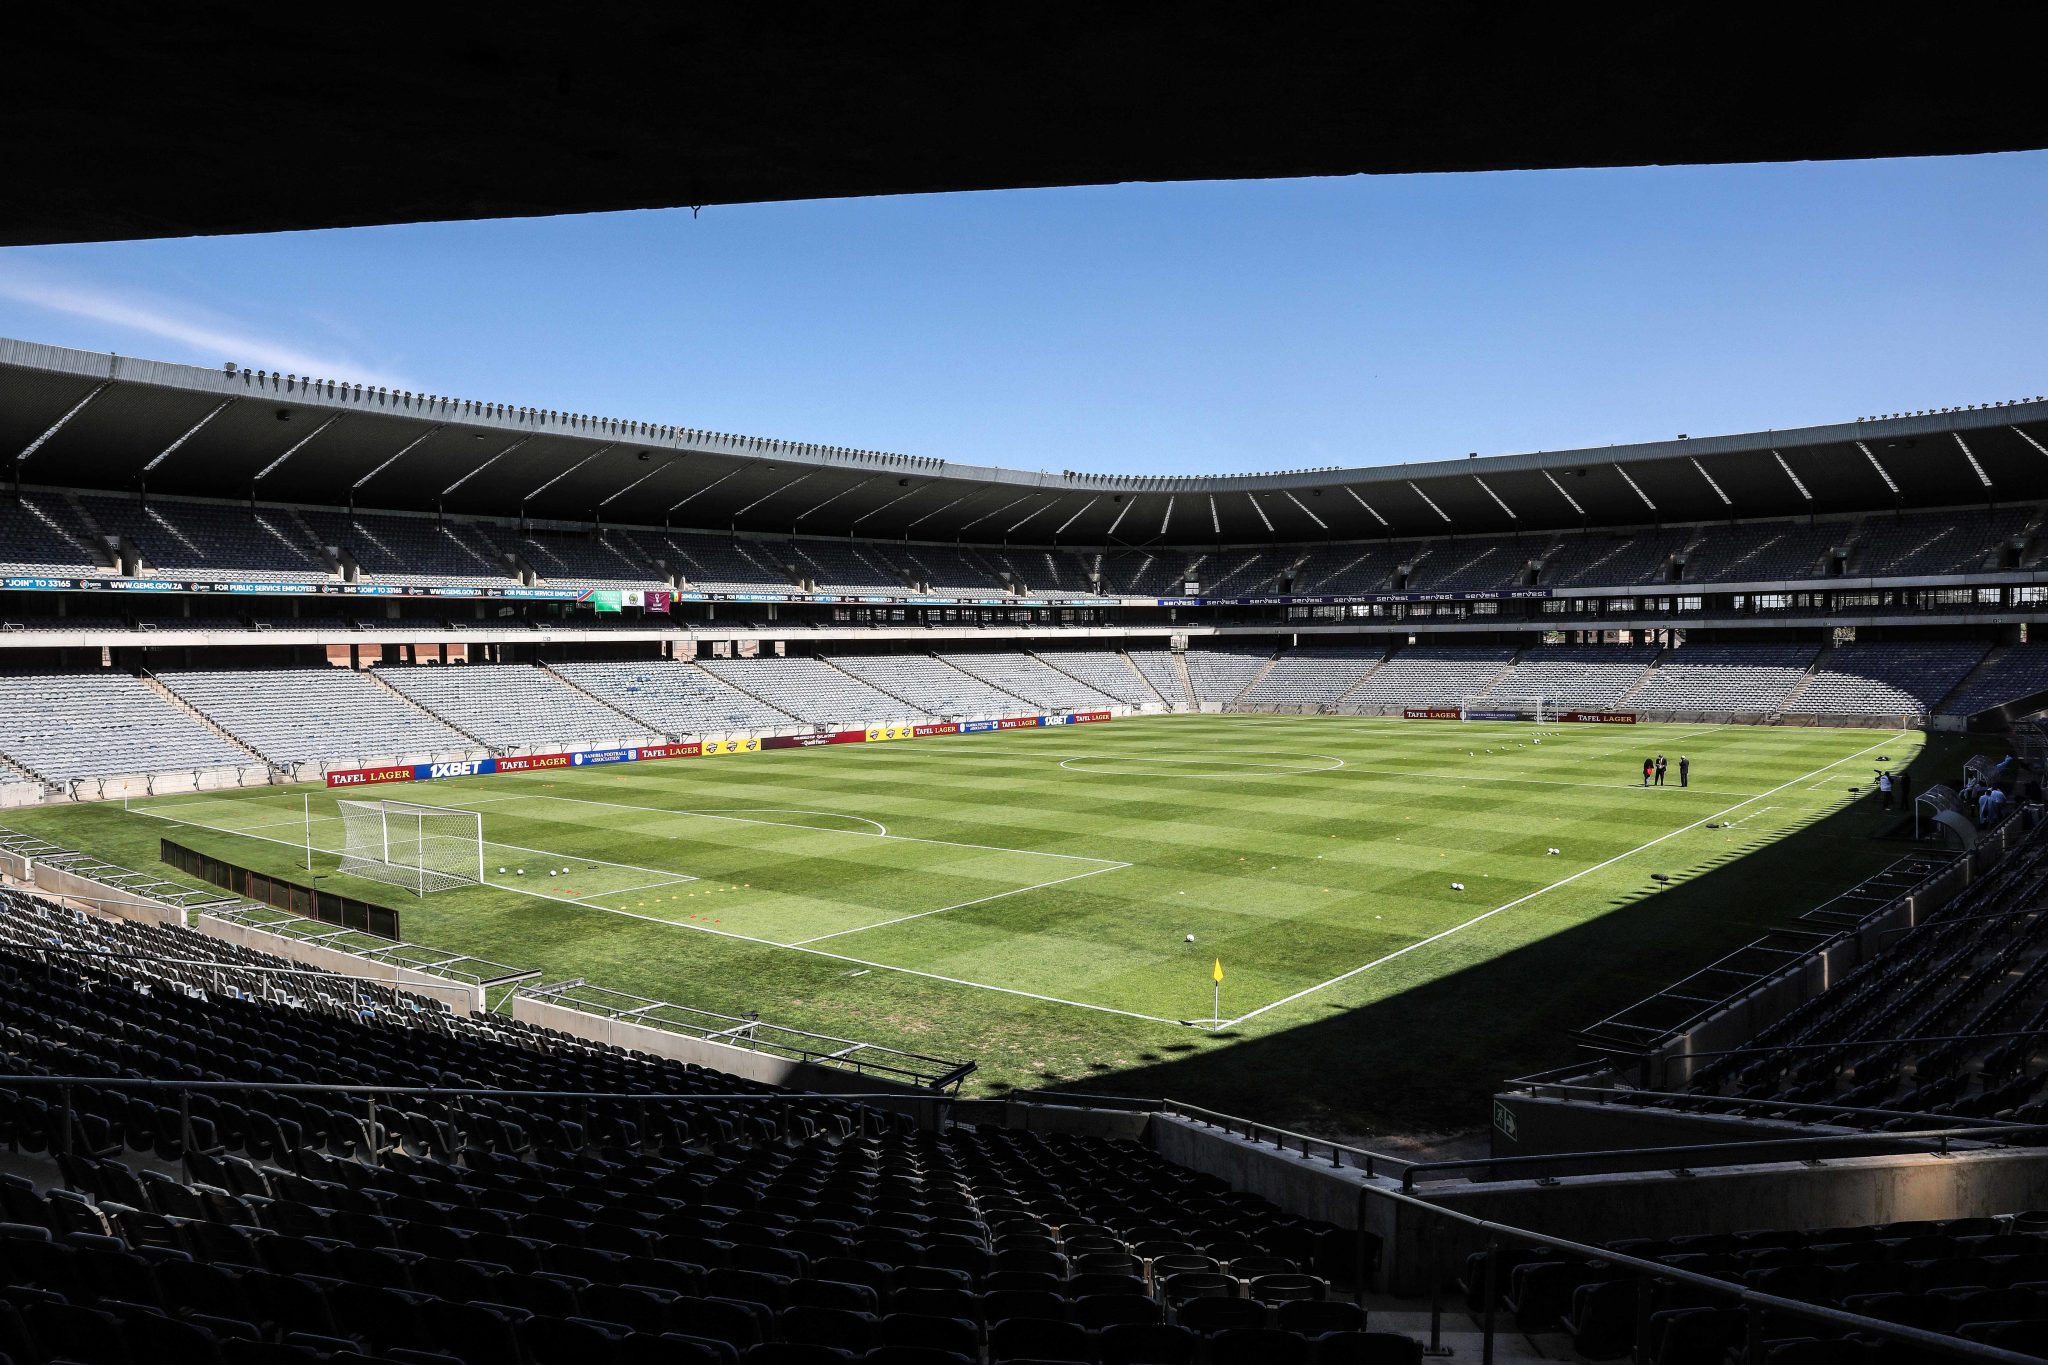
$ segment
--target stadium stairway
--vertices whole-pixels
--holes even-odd
[[[1806,692],[1825,669],[1828,660],[1834,652],[1834,646],[1823,646],[1808,664],[1804,676],[1779,702],[1773,713],[1778,714],[1797,709],[1794,703]]]
[[[1966,696],[1981,677],[1991,670],[2011,652],[2012,646],[2002,644],[1993,647],[1968,673],[1935,704],[1929,707],[1929,714],[1946,714],[1946,707],[1950,699]]]
[[[129,568],[121,552],[119,538],[110,536],[93,516],[81,497],[75,492],[67,492],[62,495],[67,507],[79,525],[83,526],[90,536],[91,547],[101,561],[125,571]]]
[[[1657,675],[1660,668],[1670,657],[1671,649],[1667,646],[1659,651],[1650,661],[1648,665],[1632,687],[1616,699],[1614,705],[1618,708],[1625,709],[1635,698]]]
[[[851,683],[881,692],[902,704],[914,715],[924,715],[929,714],[924,707],[912,701],[903,695],[881,685],[880,681],[873,681],[855,675],[840,667],[836,661],[820,656],[819,661],[848,678]]]
[[[1163,704],[1171,706],[1171,702],[1159,690],[1124,650],[1116,650],[1116,657],[1127,667],[1137,680],[1140,687]]]
[[[564,687],[586,698],[593,704],[620,717],[631,725],[643,727],[662,735],[666,740],[674,743],[680,736],[667,730],[648,719],[634,714],[608,701],[561,674],[545,663],[536,663],[538,668],[545,676]]]
[[[715,682],[742,693],[764,707],[789,717],[793,725],[805,724],[800,719],[781,707],[775,705],[759,694],[749,689],[738,681],[702,668],[693,660],[687,662],[687,666],[698,669]]]
[[[452,729],[489,753],[496,754],[501,750],[488,744],[450,718],[427,707],[390,684],[376,669],[362,669],[363,673],[390,694],[406,705],[420,711]]]
[[[1224,705],[1235,706],[1270,673],[1278,661],[1278,654],[1267,659],[1255,675],[1249,679],[1244,687]]]
[[[145,669],[137,675],[146,686],[169,705],[183,713],[224,742],[249,755],[251,765],[279,772],[288,771],[272,762],[219,724],[209,716],[162,683],[156,676]]]
[[[296,508],[284,508],[279,518],[299,537],[301,543],[311,548],[330,573],[352,578],[339,555],[330,547],[323,543],[323,538],[307,523]]]
[[[1187,666],[1185,651],[1172,653],[1173,667],[1182,691],[1190,707],[1199,710],[1199,704]]]
[[[1392,651],[1377,661],[1349,688],[1331,704],[1331,710],[1336,711],[1340,710],[1345,701],[1355,692],[1366,685],[1387,661],[1392,655]]]
[[[952,659],[941,656],[934,652],[930,656],[992,689],[1017,699],[1020,704],[1035,710],[1047,709],[1039,702],[1027,697],[983,674],[975,672]]]

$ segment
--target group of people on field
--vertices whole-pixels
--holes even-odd
[[[1666,786],[1668,760],[1662,753],[1644,759],[1642,767],[1642,786]],[[1689,787],[1690,762],[1688,756],[1680,755],[1677,766],[1680,787]]]

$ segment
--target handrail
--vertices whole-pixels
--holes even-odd
[[[1359,1184],[1359,1228],[1365,1228],[1367,1201],[1376,1198],[1486,1233],[1490,1239],[1505,1238],[1623,1267],[1665,1280],[1690,1284],[1751,1310],[1751,1345],[1760,1346],[1761,1315],[1775,1312],[1916,1345],[1949,1357],[1998,1365],[2031,1365],[2035,1358],[1975,1342],[1764,1293],[1731,1282],[1616,1251],[1487,1220],[1438,1205],[1370,1177]],[[459,1098],[464,1097],[602,1100],[629,1100],[639,1103],[843,1101],[858,1104],[952,1104],[951,1097],[928,1093],[894,1095],[763,1092],[696,1094],[526,1090],[504,1087],[466,1087],[242,1081],[204,1081],[78,1076],[0,1075],[0,1086],[114,1089],[348,1094],[375,1097]],[[1491,1297],[1485,1327],[1491,1357]],[[1174,1107],[1172,1101],[1158,1101],[1160,1113]],[[1750,1359],[1761,1359],[1761,1350],[1752,1350]],[[1498,1245],[1489,1241],[1490,1256]]]
[[[1490,1179],[1501,1168],[1519,1169],[1557,1163],[1642,1160],[1641,1170],[1685,1169],[1685,1161],[1664,1158],[1708,1157],[1729,1154],[1764,1162],[1779,1158],[1763,1155],[1765,1151],[1789,1152],[1852,1147],[1906,1147],[1936,1143],[1939,1155],[1949,1155],[1951,1140],[1984,1141],[2003,1146],[1999,1139],[2015,1135],[2048,1133],[2048,1124],[2003,1124],[1994,1129],[1954,1127],[1897,1133],[1869,1134],[1859,1133],[1704,1144],[1477,1158],[1413,1164],[1403,1174],[1403,1189],[1412,1189],[1418,1175],[1458,1170],[1484,1169]]]
[[[2038,1357],[1824,1306],[1764,1293],[1746,1286],[1633,1255],[1503,1224],[1444,1207],[1408,1193],[1369,1183],[1360,1187],[1359,1226],[1366,1226],[1365,1203],[1374,1197],[1485,1233],[1489,1239],[1489,1262],[1498,1253],[1495,1239],[1504,1238],[1630,1269],[1659,1279],[1683,1283],[1729,1299],[1750,1311],[1750,1361],[1761,1361],[1761,1325],[1763,1314],[1772,1312],[1824,1322],[1837,1327],[1907,1343],[1953,1358],[2004,1365],[2039,1365]],[[1488,1296],[1486,1328],[1490,1358],[1492,1295]],[[1491,1263],[1486,1276],[1490,1284],[1496,1281]]]
[[[1276,1150],[1284,1151],[1289,1141],[1297,1145],[1304,1159],[1313,1159],[1311,1145],[1326,1149],[1332,1169],[1344,1167],[1344,1154],[1352,1154],[1354,1166],[1360,1168],[1369,1179],[1378,1178],[1380,1165],[1390,1164],[1404,1168],[1404,1173],[1414,1169],[1419,1163],[1401,1158],[1228,1115],[1197,1105],[1168,1099],[1160,1102],[1162,1111],[1211,1126],[1221,1126],[1225,1132],[1234,1134],[1239,1126],[1243,1127],[1245,1139],[1257,1146],[1262,1136],[1270,1137]]]
[[[1632,1098],[1667,1100],[1710,1108],[1714,1106],[1803,1111],[1827,1115],[1864,1115],[1887,1119],[1900,1118],[1925,1119],[1933,1116],[1923,1112],[1861,1106],[1837,1105],[1658,1090],[1618,1085],[1599,1085],[1580,1082],[1543,1080],[1544,1072],[1503,1083],[1510,1089],[1523,1089],[1540,1098],[1545,1090],[1588,1094],[1600,1102]],[[1958,1125],[2003,1126],[2004,1120],[1957,1115],[1937,1116]],[[1574,1067],[1554,1070],[1578,1070]],[[1736,1119],[1744,1115],[1728,1115]]]

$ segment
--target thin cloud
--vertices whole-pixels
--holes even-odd
[[[247,332],[229,323],[216,322],[176,310],[176,306],[159,301],[119,297],[95,288],[30,277],[0,275],[0,298],[18,303],[163,339],[206,355],[212,364],[230,360],[251,367],[400,388],[416,387],[402,377],[344,357],[323,355]]]

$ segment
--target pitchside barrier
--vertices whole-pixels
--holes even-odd
[[[239,866],[164,838],[160,842],[160,860],[181,871],[246,898],[311,919],[395,940],[401,939],[399,911]]]
[[[720,756],[774,750],[846,744],[887,742],[951,735],[1106,722],[1114,717],[1108,710],[967,721],[885,725],[791,736],[746,737],[558,753],[410,764],[331,771],[324,777],[327,787],[338,788],[631,763]]]

